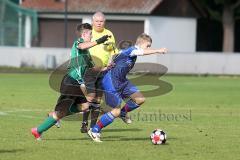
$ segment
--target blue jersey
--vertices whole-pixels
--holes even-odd
[[[133,46],[129,48],[121,51],[120,52],[114,60],[115,66],[110,70],[107,73],[103,78],[102,82],[102,86],[104,90],[105,96],[106,104],[112,107],[116,107],[120,105],[122,101],[122,99],[130,97],[133,93],[138,92],[138,91],[137,87],[132,84],[127,78],[127,75],[132,68],[133,68],[137,58],[137,55],[143,55],[143,50],[136,46]]]
[[[134,67],[137,57],[137,55],[140,55],[144,52],[140,48],[136,46],[132,46],[132,47],[125,49],[121,51],[120,52],[114,59],[115,67],[111,69],[111,76],[116,80],[121,82],[126,81],[127,78],[126,77],[130,70]]]

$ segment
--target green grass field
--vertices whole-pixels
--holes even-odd
[[[124,160],[141,159],[148,160],[159,159],[163,160],[176,159],[213,160],[240,159],[239,145],[240,143],[240,77],[210,77],[176,76],[165,76],[161,78],[173,85],[173,90],[167,94],[157,97],[147,98],[146,103],[138,110],[131,114],[134,123],[130,125],[125,125],[122,121],[118,119],[110,126],[103,130],[102,137],[103,143],[97,144],[90,140],[87,135],[79,133],[80,121],[70,121],[64,120],[60,129],[54,127],[44,134],[44,140],[40,142],[36,142],[30,133],[30,128],[38,125],[45,117],[47,112],[53,110],[58,95],[55,91],[51,90],[48,84],[48,74],[0,74],[0,160],[13,159],[21,160],[30,159],[38,160],[49,159],[67,159],[72,160],[86,159],[91,160],[95,159],[102,160]],[[149,134],[156,128],[160,128],[166,131],[168,137],[166,145],[152,145],[149,139]],[[146,89],[151,86],[140,87]],[[154,78],[149,75],[149,79]]]

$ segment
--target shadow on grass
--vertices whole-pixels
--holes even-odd
[[[104,137],[103,135],[102,140],[105,141],[133,141],[131,142],[138,141],[149,141],[150,143],[150,137],[132,137],[116,136],[112,136],[111,138],[107,137]],[[174,140],[178,139],[177,138],[171,137],[169,138],[167,138],[167,143],[164,145],[168,145],[168,142]]]
[[[91,139],[87,137],[82,137],[84,138],[47,138],[43,140],[52,141],[72,141],[85,140],[91,140]]]
[[[134,141],[132,142],[137,141],[149,141],[151,140],[147,137],[140,137],[130,138],[123,136],[106,136],[108,137],[103,136],[102,139],[104,141]]]
[[[14,153],[26,151],[23,149],[0,149],[0,154],[5,153]]]
[[[126,129],[106,129],[102,131],[104,132],[137,132],[142,131],[142,129],[136,128],[130,128]]]
[[[132,142],[137,141],[149,141],[150,143],[150,137],[136,137],[132,138],[134,137],[117,136],[103,136],[102,139],[104,141],[132,141]],[[86,136],[87,137],[79,138],[49,138],[43,140],[52,141],[92,141],[92,139],[91,138]],[[178,138],[171,137],[167,139],[167,143],[163,145],[169,145],[169,141],[175,140]],[[1,154],[1,149],[0,152]]]
[[[86,140],[90,141],[88,140],[92,141],[92,139],[86,135],[86,137],[80,138],[47,138],[43,140],[52,141],[86,141]],[[103,138],[105,139],[103,140],[113,141],[111,140],[116,141],[113,139],[118,139],[118,140],[123,137],[125,136],[107,136]]]
[[[148,141],[151,139],[148,137],[136,137],[132,138],[120,138],[120,141]]]

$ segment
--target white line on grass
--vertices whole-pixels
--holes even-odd
[[[41,119],[44,117],[37,116],[33,116],[20,113],[23,112],[34,112],[32,113],[37,112],[47,112],[50,110],[35,109],[14,109],[12,110],[8,110],[3,112],[3,111],[0,112],[0,116],[11,116],[23,118],[32,119]]]
[[[0,112],[0,116],[3,116],[8,115],[8,114],[4,112]]]

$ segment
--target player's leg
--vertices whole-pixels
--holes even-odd
[[[33,135],[34,135],[37,140],[41,140],[41,137],[42,133],[46,131],[50,128],[59,120],[63,117],[67,115],[69,111],[70,106],[73,104],[73,100],[65,97],[66,96],[61,95],[59,98],[58,102],[55,108],[55,111],[50,115],[37,127],[32,129],[31,131]]]
[[[91,103],[95,101],[94,100],[96,96],[95,88],[96,90],[95,84],[97,77],[96,72],[92,71],[94,70],[88,69],[90,70],[87,70],[84,76],[85,86],[86,86],[85,89],[86,97],[89,103],[89,111],[85,112],[83,115],[82,125],[80,129],[80,130],[82,133],[86,133],[88,129],[88,120],[90,112],[90,111],[92,107]]]
[[[91,104],[95,96],[95,95],[93,92],[92,94],[88,94],[87,97],[87,98],[89,105],[89,110],[86,110],[83,114],[83,116],[82,125],[80,129],[81,133],[87,133],[88,129],[88,118],[90,113],[91,107],[92,109],[92,104]]]
[[[137,87],[132,84],[129,82],[127,86],[124,88],[124,92],[123,92],[125,97],[128,98],[130,98],[126,103],[121,110],[121,114],[120,117],[121,117],[123,121],[127,123],[129,121],[131,121],[127,115],[127,113],[132,111],[140,107],[140,105],[141,105],[145,102],[145,98],[142,94],[137,88]]]
[[[96,123],[98,119],[100,112],[101,105],[100,107],[100,105],[103,94],[102,83],[102,77],[99,77],[96,82],[95,84],[96,86],[96,95],[94,101],[92,101],[91,106],[91,121],[90,128],[92,128]]]
[[[107,126],[113,122],[115,118],[119,116],[121,112],[120,106],[119,106],[115,108],[114,108],[110,111],[102,115],[99,120],[96,124],[91,130],[93,131],[91,132],[100,133],[102,129],[103,128]]]
[[[88,131],[88,135],[96,142],[103,142],[100,139],[100,133],[103,128],[106,127],[112,123],[113,123],[114,119],[120,115],[121,110],[120,109],[120,105],[119,108],[115,108],[111,110],[112,111],[106,113],[101,116],[99,120],[93,128]]]
[[[36,128],[34,128],[32,129],[32,133],[35,137],[36,139],[40,139],[42,133],[50,128],[59,120],[65,116],[71,114],[71,110],[76,109],[76,107],[73,107],[73,106],[77,99],[81,99],[80,103],[86,103],[87,101],[81,90],[79,85],[75,80],[68,76],[65,76],[62,81],[60,89],[61,93],[61,95],[58,100],[54,113],[45,119],[45,121]]]
[[[90,93],[89,95],[88,93],[86,97],[89,104],[89,110],[87,110],[87,111],[83,113],[83,116],[82,125],[80,129],[81,133],[86,133],[88,129],[88,118],[90,113],[91,107],[92,106],[91,103],[93,100],[95,96],[95,93]]]
[[[100,102],[98,102],[97,100],[95,101],[90,103],[91,109],[90,108],[91,114],[91,119],[90,128],[92,128],[96,123],[98,119],[98,117],[100,113]],[[98,99],[100,98],[98,97],[95,98]]]
[[[55,108],[55,111],[44,120],[42,124],[41,124],[37,127],[32,129],[32,133],[38,141],[39,139],[40,141],[42,133],[46,131],[52,127],[55,123],[64,117],[72,114],[77,113],[81,111],[84,112],[88,111],[89,104],[85,98],[83,97],[77,97],[79,100],[76,99],[76,97],[71,97],[61,95],[57,104]]]
[[[57,120],[55,124],[56,127],[59,128],[61,127],[61,121],[59,120]],[[52,116],[54,114],[54,110],[53,112],[49,112],[47,115],[47,117]]]
[[[87,93],[86,88],[84,84],[79,85],[79,83],[77,81],[66,75],[64,78],[64,79],[61,84],[61,93],[75,97],[76,100],[75,100],[74,104],[71,105],[71,109],[70,107],[69,109],[72,114],[77,113],[81,110],[81,106],[79,106],[82,102],[79,101],[83,101],[81,100],[85,99]],[[59,128],[60,128],[60,120],[58,120],[55,125]],[[47,114],[49,115],[48,116],[52,115],[55,112],[51,112]],[[87,110],[83,113],[89,113],[89,110]],[[79,89],[80,86],[80,91]]]
[[[140,105],[142,105],[145,101],[145,99],[141,92],[137,92],[133,93],[131,96],[130,94],[130,98],[126,103],[121,110],[121,116],[123,113],[123,115],[127,113],[140,107]]]
[[[115,118],[119,116],[121,111],[120,108],[121,102],[122,100],[119,92],[116,91],[112,83],[111,78],[110,76],[105,76],[103,80],[103,81],[103,85],[105,98],[106,104],[113,108],[111,111],[106,113],[102,115],[96,124],[96,125],[93,126],[91,130],[88,131],[89,136],[95,141],[97,142],[101,142],[100,137],[100,133],[103,128],[108,126],[109,125],[113,122]],[[104,83],[104,82],[108,82],[106,83]]]

